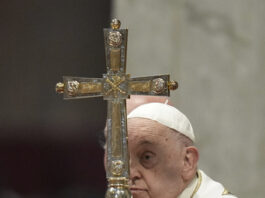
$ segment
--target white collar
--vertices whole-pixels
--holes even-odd
[[[193,198],[193,197],[198,190],[201,184],[202,176],[201,178],[201,174],[198,170],[196,175],[190,183],[184,190],[180,195],[178,198]]]

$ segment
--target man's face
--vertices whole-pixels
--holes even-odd
[[[130,188],[134,198],[176,198],[181,193],[184,188],[184,185],[182,177],[182,169],[184,165],[185,154],[184,154],[182,145],[178,143],[177,133],[162,125],[154,121],[140,118],[133,118],[128,120],[128,140],[130,156]]]

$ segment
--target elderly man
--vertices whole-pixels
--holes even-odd
[[[199,157],[198,149],[194,145],[195,138],[192,127],[187,117],[174,107],[163,103],[166,99],[162,98],[142,97],[134,97],[127,105],[130,112],[128,115],[128,143],[130,155],[130,189],[134,198],[222,198],[236,198],[232,195],[221,184],[212,180],[202,171],[197,168],[197,164]],[[139,106],[135,108],[138,104]]]

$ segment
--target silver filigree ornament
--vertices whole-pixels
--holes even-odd
[[[153,80],[152,83],[152,92],[154,92],[156,94],[160,94],[164,92],[166,85],[166,83],[164,79],[160,78],[157,78]]]
[[[119,174],[120,176],[123,171],[124,167],[124,163],[120,160],[114,160],[116,161],[112,161],[111,170],[112,173],[117,176],[118,176]]]
[[[109,32],[108,39],[108,44],[111,46],[115,47],[119,47],[121,45],[122,41],[122,34],[118,31],[112,31],[114,32]]]
[[[77,81],[68,81],[68,83],[67,90],[69,95],[71,96],[75,96],[78,92],[79,84],[81,84]]]

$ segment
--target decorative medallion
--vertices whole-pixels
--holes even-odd
[[[118,176],[122,174],[124,167],[124,163],[120,160],[114,160],[116,161],[112,161],[111,167],[111,171],[113,175]]]
[[[155,78],[157,79],[152,80],[152,92],[154,92],[156,94],[160,94],[164,92],[166,85],[166,83],[164,79],[160,78]]]
[[[114,32],[109,32],[108,39],[108,44],[111,46],[115,47],[119,47],[121,45],[122,41],[122,34],[118,31],[112,31]]]
[[[68,84],[67,89],[68,93],[70,96],[74,96],[78,93],[79,83],[78,81],[68,81]]]

